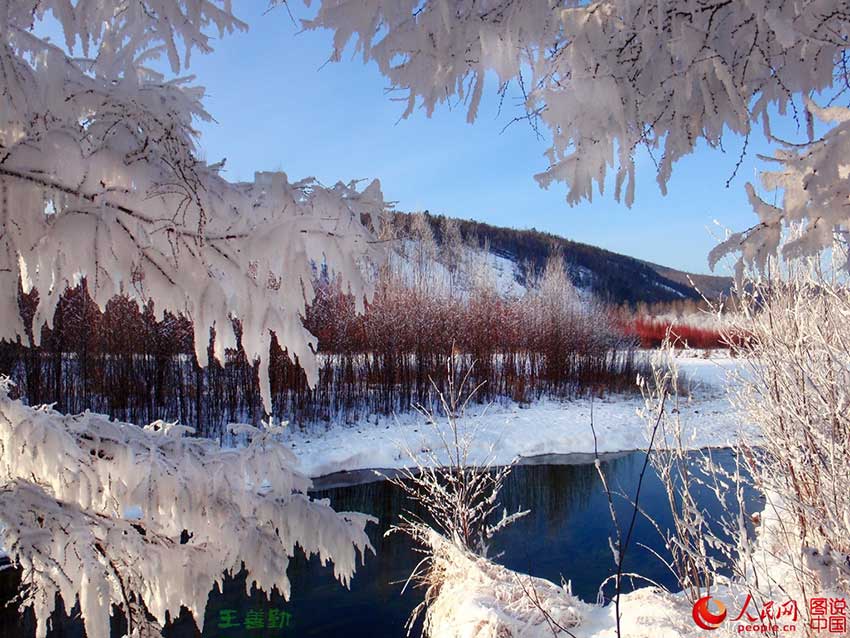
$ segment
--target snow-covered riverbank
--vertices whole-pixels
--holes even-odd
[[[590,425],[591,407],[600,452],[613,452],[646,448],[647,426],[637,413],[644,403],[639,396],[612,396],[601,399],[565,401],[544,400],[525,407],[514,404],[507,406],[472,406],[462,425],[465,431],[474,430],[475,450],[480,458],[489,453],[497,464],[507,463],[516,457],[528,457],[549,454],[594,453],[594,440]],[[347,471],[367,469],[393,469],[410,465],[410,459],[405,450],[440,449],[440,437],[417,413],[410,413],[323,431],[290,431],[288,441],[300,460],[301,470],[312,477]],[[679,367],[691,383],[691,397],[680,399],[680,408],[688,439],[688,445],[694,448],[729,445],[746,428],[729,403],[725,391],[727,374],[741,364],[723,355],[704,358],[693,356],[679,358]]]

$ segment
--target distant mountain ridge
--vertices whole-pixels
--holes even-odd
[[[604,301],[617,304],[628,304],[666,302],[687,299],[699,300],[702,294],[711,300],[728,293],[732,285],[731,277],[695,274],[641,260],[594,246],[569,240],[553,234],[532,229],[528,230],[500,227],[476,221],[453,218],[465,242],[475,237],[480,247],[489,246],[490,252],[517,263],[517,279],[524,284],[531,273],[541,271],[553,250],[562,253],[574,284],[581,289],[589,291]],[[431,225],[436,241],[441,242],[445,216],[425,213]],[[396,213],[396,225],[403,229],[409,227],[411,215],[404,213]]]

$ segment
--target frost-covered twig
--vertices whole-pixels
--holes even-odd
[[[740,374],[732,397],[737,408],[761,429],[762,439],[756,444],[741,443],[741,454],[754,485],[765,499],[765,509],[760,515],[756,549],[741,554],[739,568],[750,588],[766,596],[779,589],[792,592],[801,600],[827,591],[846,596],[850,591],[850,496],[846,488],[850,481],[850,300],[847,276],[827,263],[814,260],[782,265],[765,278],[740,291],[741,313],[735,329],[738,338],[733,351],[746,362],[746,370]],[[840,269],[847,254],[836,244],[834,258]]]
[[[477,556],[485,563],[490,540],[497,532],[529,512],[520,510],[509,515],[506,510],[493,522],[499,508],[498,497],[513,467],[513,463],[500,467],[494,467],[492,448],[481,457],[474,455],[475,431],[463,431],[462,424],[467,407],[480,386],[470,387],[471,366],[460,376],[455,369],[455,355],[447,361],[447,394],[441,393],[432,380],[432,386],[447,424],[444,428],[432,410],[418,404],[417,409],[437,435],[441,444],[438,449],[422,448],[417,452],[408,447],[406,451],[413,465],[389,479],[426,510],[428,521],[409,511],[402,514],[400,523],[393,525],[387,533],[404,532],[422,545],[426,557],[410,577],[429,589],[425,601],[414,610],[408,623],[408,631],[422,610],[426,612],[426,631],[435,622],[433,600],[439,593],[441,570],[450,568],[440,564],[440,558],[445,557],[440,548],[450,544],[456,547],[450,554]]]
[[[524,594],[531,602],[544,619],[546,624],[551,632],[556,638],[561,634],[565,634],[574,638],[576,635],[554,618],[553,614],[549,611],[531,577],[525,577],[519,574],[514,574],[516,582]]]
[[[613,496],[601,466],[598,451],[597,439],[593,421],[593,414],[591,409],[590,424],[594,440],[594,448],[595,466],[602,482],[616,534],[616,545],[609,537],[609,543],[616,566],[614,599],[616,630],[618,637],[622,636],[621,623],[620,602],[622,590],[623,570],[625,556],[631,542],[639,510],[640,497],[647,469],[666,400],[667,394],[666,390],[659,396],[658,405],[658,417],[651,431],[649,443],[632,502],[633,507],[628,527],[624,535],[620,527],[613,501]],[[600,585],[598,597],[603,598],[603,589],[607,580]]]
[[[412,464],[390,480],[425,508],[431,520],[427,522],[410,513],[405,514],[402,525],[390,530],[409,532],[418,525],[434,526],[447,538],[472,551],[486,556],[489,541],[495,533],[527,513],[521,510],[509,515],[505,511],[497,521],[490,522],[499,507],[498,498],[505,481],[512,469],[513,463],[499,467],[494,467],[492,448],[480,456],[475,453],[475,431],[463,431],[462,425],[467,406],[481,386],[470,387],[471,365],[461,377],[454,369],[454,355],[447,362],[447,394],[442,394],[432,380],[432,386],[446,423],[442,425],[434,411],[421,405],[415,407],[441,442],[437,449],[426,447],[415,451],[409,447],[405,450]]]

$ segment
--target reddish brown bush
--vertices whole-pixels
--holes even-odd
[[[354,299],[343,292],[335,281],[316,282],[317,296],[306,312],[305,325],[318,339],[320,376],[315,388],[308,388],[303,369],[273,342],[270,375],[275,413],[293,421],[354,420],[371,414],[407,411],[413,403],[427,403],[432,380],[443,389],[447,357],[454,351],[468,364],[475,362],[472,382],[483,383],[479,399],[529,401],[542,396],[571,397],[596,387],[617,391],[632,389],[637,370],[630,340],[624,339],[606,315],[579,301],[562,271],[555,269],[548,276],[547,291],[521,299],[505,299],[487,286],[478,286],[464,294],[445,294],[403,282],[387,272],[380,278],[377,291],[363,314],[356,314]],[[18,384],[18,392],[32,404],[54,402],[61,411],[74,412],[90,409],[139,424],[162,418],[195,425],[202,434],[219,435],[227,422],[236,421],[258,422],[263,416],[254,366],[240,348],[227,352],[224,364],[213,362],[204,370],[196,365],[190,321],[169,315],[157,323],[152,305],[143,309],[124,298],[114,298],[101,313],[81,287],[67,292],[60,305],[53,328],[44,330],[39,347],[7,344],[0,346],[0,373],[9,373]],[[22,313],[31,318],[35,299],[22,297]]]
[[[636,317],[631,322],[624,325],[623,329],[625,333],[635,335],[643,348],[656,348],[660,346],[669,329],[672,336],[688,347],[701,349],[720,348],[728,347],[720,330],[692,326],[685,323],[675,323],[668,321],[642,317]]]

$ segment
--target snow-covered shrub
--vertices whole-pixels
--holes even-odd
[[[183,437],[191,428],[161,421],[143,428],[91,413],[65,416],[48,407],[32,408],[9,398],[10,381],[0,379],[0,544],[22,570],[23,604],[35,610],[38,638],[46,637],[48,619],[60,594],[67,610],[78,600],[88,637],[108,638],[113,604],[127,616],[131,636],[151,636],[186,606],[201,629],[209,592],[226,575],[248,570],[248,586],[289,596],[288,563],[296,548],[332,563],[336,578],[348,585],[359,558],[371,547],[364,529],[371,518],[361,514],[334,512],[326,501],[312,501],[306,494],[311,481],[293,469],[297,461],[287,447],[274,441],[280,426],[233,426],[250,439],[246,447],[228,450],[207,439]]]
[[[742,417],[760,429],[756,440],[738,440],[733,465],[724,467],[714,461],[710,450],[692,454],[683,438],[680,407],[662,413],[662,428],[651,457],[666,490],[674,520],[673,530],[661,530],[672,558],[666,562],[691,600],[716,591],[742,605],[749,595],[758,608],[772,600],[797,600],[805,620],[808,610],[803,603],[814,596],[847,596],[850,592],[850,497],[844,487],[850,483],[850,296],[846,275],[825,275],[821,264],[815,260],[785,264],[769,276],[755,277],[737,290],[739,311],[724,329],[724,338],[743,363],[729,383],[730,398]],[[676,388],[676,369],[669,340],[655,362],[655,374],[643,384],[651,408],[663,387]],[[699,494],[715,498],[723,513],[709,520],[699,502]],[[755,512],[746,492],[759,495]],[[654,420],[656,411],[649,409],[646,416]]]
[[[737,492],[724,496],[723,491],[734,483],[721,481],[728,473],[713,465],[710,451],[694,451],[686,437],[682,417],[687,383],[679,371],[675,356],[682,343],[669,328],[660,347],[652,359],[652,376],[638,380],[646,403],[642,413],[650,432],[651,449],[647,450],[650,463],[662,483],[673,522],[673,529],[664,529],[651,517],[645,516],[664,540],[666,553],[656,555],[676,578],[678,586],[692,604],[711,592],[717,583],[717,572],[720,565],[713,553],[733,561],[733,550],[727,537],[737,537],[737,526],[730,532],[728,515],[735,509]],[[724,510],[722,520],[711,521],[707,516],[701,494],[718,499]]]
[[[444,394],[432,382],[432,387],[438,408],[416,405],[427,426],[437,432],[441,445],[436,449],[405,450],[412,464],[392,479],[408,496],[419,503],[429,515],[428,522],[405,513],[400,524],[390,530],[407,533],[417,540],[422,540],[423,530],[433,527],[449,541],[466,550],[486,556],[489,542],[495,533],[528,512],[522,511],[509,515],[505,511],[498,520],[492,520],[499,507],[498,498],[505,480],[511,472],[513,464],[494,468],[489,452],[482,458],[480,452],[475,452],[475,431],[462,431],[461,426],[469,403],[481,387],[471,383],[471,367],[464,373],[458,373],[456,357],[451,357],[447,365],[448,389]],[[442,427],[437,419],[438,409],[446,418],[446,427]]]
[[[547,580],[514,572],[461,547],[426,527],[419,538],[429,553],[430,566],[420,579],[426,588],[423,634],[433,638],[541,638],[549,636],[567,636],[581,624],[583,616],[591,606],[574,597],[566,585],[559,586]]]
[[[411,464],[390,480],[428,513],[426,519],[406,511],[388,533],[405,533],[421,546],[426,556],[410,578],[426,589],[425,600],[414,609],[408,622],[408,630],[425,610],[424,635],[439,638],[472,631],[475,636],[501,636],[505,630],[497,615],[486,621],[457,617],[458,593],[470,594],[467,588],[472,582],[488,600],[494,593],[499,576],[511,573],[490,563],[486,558],[490,539],[499,531],[527,513],[521,510],[509,515],[505,509],[498,517],[499,494],[514,465],[495,467],[489,454],[475,453],[475,430],[462,432],[460,426],[469,403],[480,387],[471,384],[471,368],[458,375],[455,356],[448,363],[448,391],[444,394],[432,383],[437,405],[446,418],[445,429],[438,422],[435,409],[419,405],[417,409],[430,427],[436,432],[441,443],[437,448],[405,449]],[[509,585],[503,591],[511,599],[502,601],[507,605],[521,603]],[[458,582],[461,575],[471,579],[469,583]],[[470,602],[474,615],[475,602]]]
[[[635,337],[642,348],[660,348],[668,335],[675,339],[677,348],[704,349],[727,349],[728,345],[726,338],[734,320],[735,297],[728,295],[709,300],[705,299],[698,301],[689,299],[670,302],[640,303],[635,306],[624,305],[611,311],[617,325],[623,333]]]
[[[662,317],[656,317],[648,318],[637,316],[628,324],[623,327],[627,334],[634,334],[643,348],[659,348],[669,332],[689,348],[705,349],[725,348],[729,346],[724,339],[724,335],[721,327],[706,327],[694,326],[690,322],[672,318]]]
[[[741,442],[741,450],[756,487],[766,499],[761,521],[774,520],[767,535],[760,540],[759,551],[743,555],[741,571],[755,576],[751,581],[762,594],[781,589],[794,592],[802,599],[824,592],[850,595],[850,491],[850,400],[850,292],[846,275],[825,274],[819,261],[801,261],[773,271],[773,276],[761,278],[741,291],[741,317],[735,329],[748,335],[733,348],[748,364],[733,387],[733,401],[746,418],[760,427],[762,436],[758,442]]]

